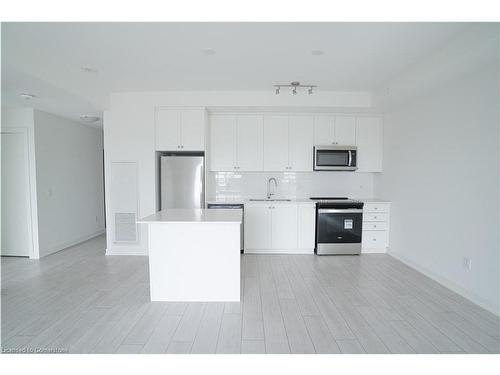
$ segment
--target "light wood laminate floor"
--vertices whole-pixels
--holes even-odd
[[[499,318],[389,256],[380,254],[356,256],[270,255],[242,255],[242,303],[175,303],[149,302],[148,257],[120,256],[104,256],[105,238],[101,236],[38,261],[19,258],[2,258],[2,347],[4,351],[16,348],[21,351],[60,350],[72,353],[499,353]]]

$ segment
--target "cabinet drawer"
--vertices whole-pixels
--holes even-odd
[[[388,214],[382,213],[364,213],[363,216],[363,222],[380,222],[387,221],[388,219]]]
[[[374,213],[379,212],[389,212],[389,207],[390,205],[386,203],[365,203],[363,209],[364,212],[370,212]]]
[[[363,231],[362,236],[362,245],[363,247],[372,248],[382,248],[387,247],[387,231]]]
[[[388,229],[388,226],[387,222],[363,222],[363,227],[362,225],[363,231],[384,231]]]

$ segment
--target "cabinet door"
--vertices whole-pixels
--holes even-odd
[[[297,205],[275,204],[271,210],[272,215],[271,222],[271,233],[272,249],[292,249],[297,248]]]
[[[315,230],[316,208],[315,206],[305,205],[299,205],[298,210],[298,243],[297,247],[303,249],[310,249],[313,253],[315,245]]]
[[[237,123],[237,162],[238,170],[245,171],[263,171],[263,116],[249,115],[247,116],[238,116]]]
[[[197,109],[193,110],[181,110],[181,149],[184,151],[203,151],[205,148],[205,111],[201,109]]]
[[[174,109],[158,109],[156,115],[156,150],[163,151],[180,151],[181,141],[180,143],[181,135],[181,111]]]
[[[268,205],[245,205],[244,210],[244,235],[245,239],[244,243],[245,249],[271,249],[271,210]]]
[[[287,170],[294,171],[303,171],[307,172],[313,170],[313,116],[291,116],[289,122],[289,162]]]
[[[358,172],[382,172],[382,119],[378,117],[358,117],[356,127],[356,144],[358,148],[357,158],[358,160]]]
[[[334,144],[334,137],[333,133],[334,129],[334,116],[314,116],[314,145],[329,145]]]
[[[288,117],[284,116],[264,116],[264,171],[286,171],[289,165],[288,144]]]
[[[215,115],[210,117],[210,171],[233,171],[237,167],[235,155],[236,151],[236,116],[219,116]]]
[[[356,145],[356,118],[351,116],[336,116],[335,119],[335,124],[334,135],[336,144],[343,145]]]

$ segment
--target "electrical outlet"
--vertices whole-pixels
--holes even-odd
[[[463,260],[463,266],[466,270],[470,271],[471,269],[471,259],[467,257],[464,257]]]

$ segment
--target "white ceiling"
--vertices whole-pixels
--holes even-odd
[[[320,90],[371,90],[437,49],[466,25],[462,23],[2,23],[2,100],[4,104],[27,105],[75,119],[81,114],[101,115],[106,107],[109,93],[121,91],[193,90],[271,90],[274,83],[288,83],[293,80],[318,85]],[[39,97],[28,102],[17,97],[20,92],[34,93]],[[97,73],[84,73],[81,69],[82,65],[96,69]],[[214,55],[203,54],[203,50],[208,48],[216,50]],[[323,54],[319,56],[312,55],[310,50],[323,50]]]

